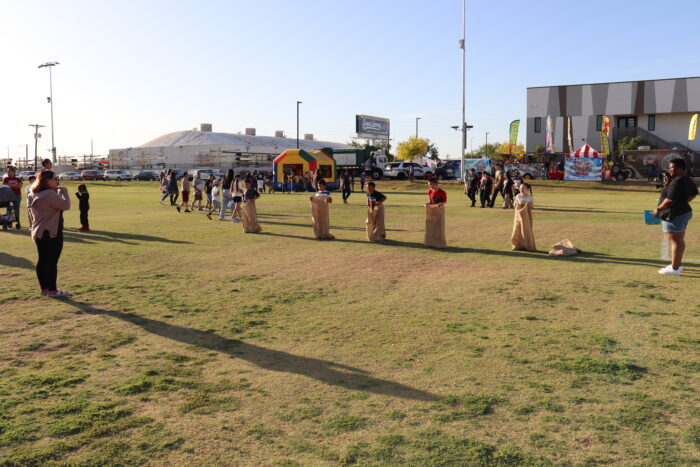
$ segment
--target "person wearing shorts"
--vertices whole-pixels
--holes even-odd
[[[181,212],[181,209],[184,205],[184,212],[192,212],[188,208],[189,195],[190,189],[190,183],[188,173],[184,172],[181,179],[181,189],[182,199],[180,205],[176,206],[178,212]]]
[[[653,213],[655,217],[661,216],[662,222],[662,229],[671,246],[672,258],[671,264],[659,270],[659,274],[679,276],[684,271],[681,264],[685,246],[685,233],[688,223],[692,217],[692,209],[689,203],[698,195],[698,189],[693,180],[686,175],[686,163],[684,159],[678,158],[671,161],[669,167],[669,171],[672,178],[668,186],[663,189],[663,199]]]

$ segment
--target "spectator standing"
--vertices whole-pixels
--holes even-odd
[[[6,175],[3,176],[2,183],[3,185],[7,185],[11,190],[15,196],[15,201],[13,204],[14,215],[16,224],[16,228],[18,231],[21,227],[20,218],[20,204],[22,199],[21,192],[21,188],[23,183],[20,178],[16,177],[14,168],[9,168]]]
[[[342,193],[343,203],[348,205],[348,199],[352,192],[350,184],[351,184],[349,175],[347,170],[344,170],[340,181]]]
[[[201,177],[201,173],[198,169],[195,173],[192,184],[194,189],[194,199],[191,206],[191,210],[194,211],[195,209],[195,203],[197,203],[200,211],[204,209],[201,205],[205,188],[205,182]]]
[[[464,192],[468,197],[471,201],[471,207],[475,207],[476,201],[476,194],[478,191],[478,183],[479,181],[474,167],[467,172],[465,172],[464,188]]]
[[[188,208],[190,188],[189,174],[185,171],[181,178],[181,184],[182,200],[180,204],[176,208],[178,212],[181,212],[181,208],[184,206],[184,212],[187,213],[191,211]]]
[[[493,179],[488,172],[485,171],[481,173],[481,177],[479,189],[480,196],[481,208],[484,208],[490,204],[490,196],[493,184]]]
[[[221,207],[219,217],[219,219],[223,221],[225,217],[226,211],[231,203],[232,198],[231,195],[231,188],[234,178],[234,173],[233,169],[228,169],[226,174],[222,181],[220,189],[221,193]]]
[[[66,187],[60,187],[56,175],[50,170],[43,170],[37,173],[37,179],[32,186],[28,201],[28,206],[31,211],[32,222],[31,237],[37,246],[38,256],[36,271],[41,290],[41,295],[53,298],[60,298],[70,296],[68,292],[58,289],[56,285],[57,279],[57,266],[63,247],[63,226],[61,212],[70,209],[70,198]]]
[[[500,164],[496,164],[496,169],[492,189],[492,199],[490,200],[489,207],[492,208],[495,206],[495,202],[498,195],[500,193],[502,194],[503,185],[504,177],[503,166]]]
[[[85,184],[80,184],[78,187],[78,192],[75,194],[79,201],[79,207],[81,227],[79,230],[82,232],[89,232],[88,212],[90,208],[89,199],[89,194]]]
[[[669,171],[672,178],[670,182],[663,193],[664,199],[653,212],[655,217],[661,216],[662,222],[662,229],[671,244],[672,263],[658,271],[660,274],[677,276],[683,273],[682,259],[685,248],[685,233],[688,223],[693,215],[690,203],[698,195],[698,188],[691,178],[686,175],[686,163],[684,159],[678,158],[672,160],[669,165]]]
[[[365,186],[366,176],[365,172],[362,172],[360,175],[360,179],[361,191],[365,191]]]
[[[211,209],[212,205],[212,194],[213,184],[215,180],[215,176],[211,173],[208,178],[205,182],[205,191],[207,199],[207,202],[205,206],[205,210],[209,211]]]
[[[212,184],[212,188],[211,195],[212,205],[207,214],[208,220],[212,220],[211,214],[217,210],[220,210],[221,206],[220,197],[220,191],[219,186],[221,182],[218,180],[214,180]]]

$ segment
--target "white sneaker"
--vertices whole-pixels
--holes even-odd
[[[672,269],[674,268],[670,265],[659,270],[658,273],[664,275],[680,276],[681,275],[683,271],[683,267],[682,266],[677,269]]]

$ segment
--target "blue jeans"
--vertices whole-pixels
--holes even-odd
[[[668,233],[678,233],[685,232],[688,223],[692,217],[692,211],[687,212],[687,213],[677,216],[671,220],[667,221],[662,220],[662,228],[663,232]]]
[[[230,190],[223,190],[222,193],[222,199],[220,212],[219,217],[220,220],[223,220],[225,216],[227,208],[228,208],[231,203],[232,199],[231,195]]]

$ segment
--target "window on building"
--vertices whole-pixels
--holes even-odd
[[[534,122],[534,132],[537,133],[541,133],[541,117],[535,117]]]
[[[637,126],[637,119],[636,115],[631,117],[618,117],[618,123],[617,127],[620,128],[633,128]]]
[[[655,115],[649,115],[648,118],[648,131],[655,131]]]
[[[603,123],[603,115],[597,115],[596,120],[596,131],[598,131],[598,132],[602,131]]]

